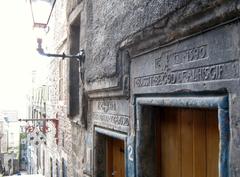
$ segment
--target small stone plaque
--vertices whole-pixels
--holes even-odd
[[[92,119],[95,124],[106,127],[116,129],[128,129],[129,123],[129,112],[128,101],[126,100],[105,99],[103,100],[96,100],[92,101]]]

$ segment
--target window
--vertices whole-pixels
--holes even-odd
[[[62,158],[62,177],[67,177],[67,168],[65,160]]]
[[[69,71],[69,89],[70,87],[69,94],[69,116],[72,117],[73,117],[79,114],[79,89],[80,79],[79,74],[80,76],[79,69],[79,61],[77,60],[72,60],[74,59],[70,60]],[[75,55],[79,53],[80,47],[80,17],[79,15],[70,27],[70,53],[71,55]]]
[[[63,91],[63,60],[60,60],[59,63],[59,81],[58,85],[59,91],[59,100],[63,100],[63,94],[64,96]]]
[[[38,147],[37,149],[37,165],[38,171],[41,167],[41,151]]]
[[[57,159],[56,161],[56,177],[60,177],[59,167],[59,163]]]
[[[43,151],[43,158],[42,156],[43,160],[42,158],[43,164],[43,175],[45,175],[45,151]]]
[[[64,148],[65,144],[64,145],[65,138],[64,140],[65,134],[63,130],[62,135],[62,145]]]
[[[53,177],[53,162],[51,157],[50,160],[50,176]]]

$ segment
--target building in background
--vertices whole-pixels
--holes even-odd
[[[25,131],[25,129],[23,126],[20,134],[20,147],[19,162],[19,169],[22,171],[27,171],[27,162],[28,164],[27,149],[28,145],[27,144],[27,135]]]
[[[19,152],[20,132],[20,125],[18,119],[18,115],[17,111],[13,110],[1,110],[0,119],[0,123],[1,127],[0,131],[1,137],[1,150],[0,155],[1,159],[2,171],[5,175],[10,175],[18,172],[19,170]]]
[[[67,117],[67,102],[63,92],[65,92],[63,85],[66,81],[62,78],[66,76],[66,67],[63,63],[67,61],[51,60],[46,67],[50,68],[47,73],[42,77],[42,72],[37,70],[33,72],[32,87],[31,91],[28,97],[29,99],[29,120],[33,119],[35,121],[29,121],[26,127],[27,131],[27,145],[28,173],[35,174],[40,173],[46,176],[65,174],[64,175],[71,174],[72,169],[67,167],[71,165],[71,137],[71,126],[70,121]],[[58,87],[62,84],[61,88]]]
[[[50,59],[47,81],[48,95],[46,100],[41,91],[31,95],[31,111],[33,119],[54,119],[46,123],[50,130],[47,134],[45,131],[46,144],[33,146],[31,158],[34,162],[30,163],[32,171],[44,174],[47,177],[59,176],[78,177],[107,177],[111,176],[124,177],[166,176],[170,177],[204,175],[215,177],[235,177],[240,176],[240,136],[239,65],[240,23],[239,25],[240,2],[224,0],[201,1],[199,0],[157,1],[101,0],[56,0],[46,32],[43,38],[49,53],[60,53],[64,52],[72,55],[79,53],[80,49],[85,49],[85,60],[64,59],[54,58]],[[39,85],[36,90],[43,90],[43,86]],[[44,122],[39,120],[39,125]]]
[[[1,113],[0,124],[0,128],[1,126],[0,132],[0,136],[1,144],[0,142],[1,147],[0,149],[1,153],[3,153],[7,152],[8,146],[8,139],[7,141],[8,137],[8,133],[7,128],[8,128],[8,124],[5,120],[2,114]]]

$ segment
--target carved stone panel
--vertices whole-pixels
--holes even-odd
[[[128,52],[123,50],[118,52],[117,59],[116,67],[118,72],[112,75],[110,76],[112,77],[107,77],[91,81],[87,79],[85,87],[89,97],[93,99],[94,98],[96,98],[119,96],[127,97],[129,94],[129,63]],[[91,73],[93,75],[97,75],[96,70]],[[110,68],[110,67],[105,69],[106,71],[111,69]],[[89,68],[93,68],[93,65],[90,67]]]
[[[220,81],[229,81],[239,79],[239,43],[240,35],[239,24],[229,24],[213,30],[187,39],[182,40],[171,45],[154,50],[153,51],[136,57],[132,59],[131,68],[131,82],[134,93],[139,93],[148,92],[155,88],[162,88],[162,91],[167,92],[166,87],[171,85],[184,87],[184,85],[193,85],[196,83],[202,83],[206,84],[211,82]]]
[[[92,101],[92,112],[91,114],[94,125],[98,125],[99,126],[117,130],[121,131],[126,132],[128,131],[129,123],[129,112],[128,101],[126,100],[106,99],[102,99],[104,100],[96,100]]]

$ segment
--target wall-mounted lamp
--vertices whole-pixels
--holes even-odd
[[[66,55],[65,53],[61,54],[57,54],[45,53],[42,47],[42,39],[38,38],[37,40],[38,46],[37,50],[39,53],[40,54],[44,56],[51,57],[61,57],[62,59],[67,58],[74,59],[78,59],[80,61],[84,61],[85,58],[84,51],[82,48],[80,51],[77,55]]]
[[[31,11],[33,22],[33,26],[34,28],[38,28],[45,29],[46,28],[48,24],[54,7],[56,0],[29,0],[30,2]],[[37,39],[38,46],[37,50],[41,55],[49,57],[61,57],[63,60],[64,58],[77,59],[83,61],[84,61],[84,51],[82,50],[76,55],[66,55],[65,53],[61,54],[55,54],[45,53],[42,47],[42,39],[40,38]]]
[[[30,0],[31,11],[32,15],[33,23],[33,27],[35,27],[46,28],[51,16],[56,0]]]

